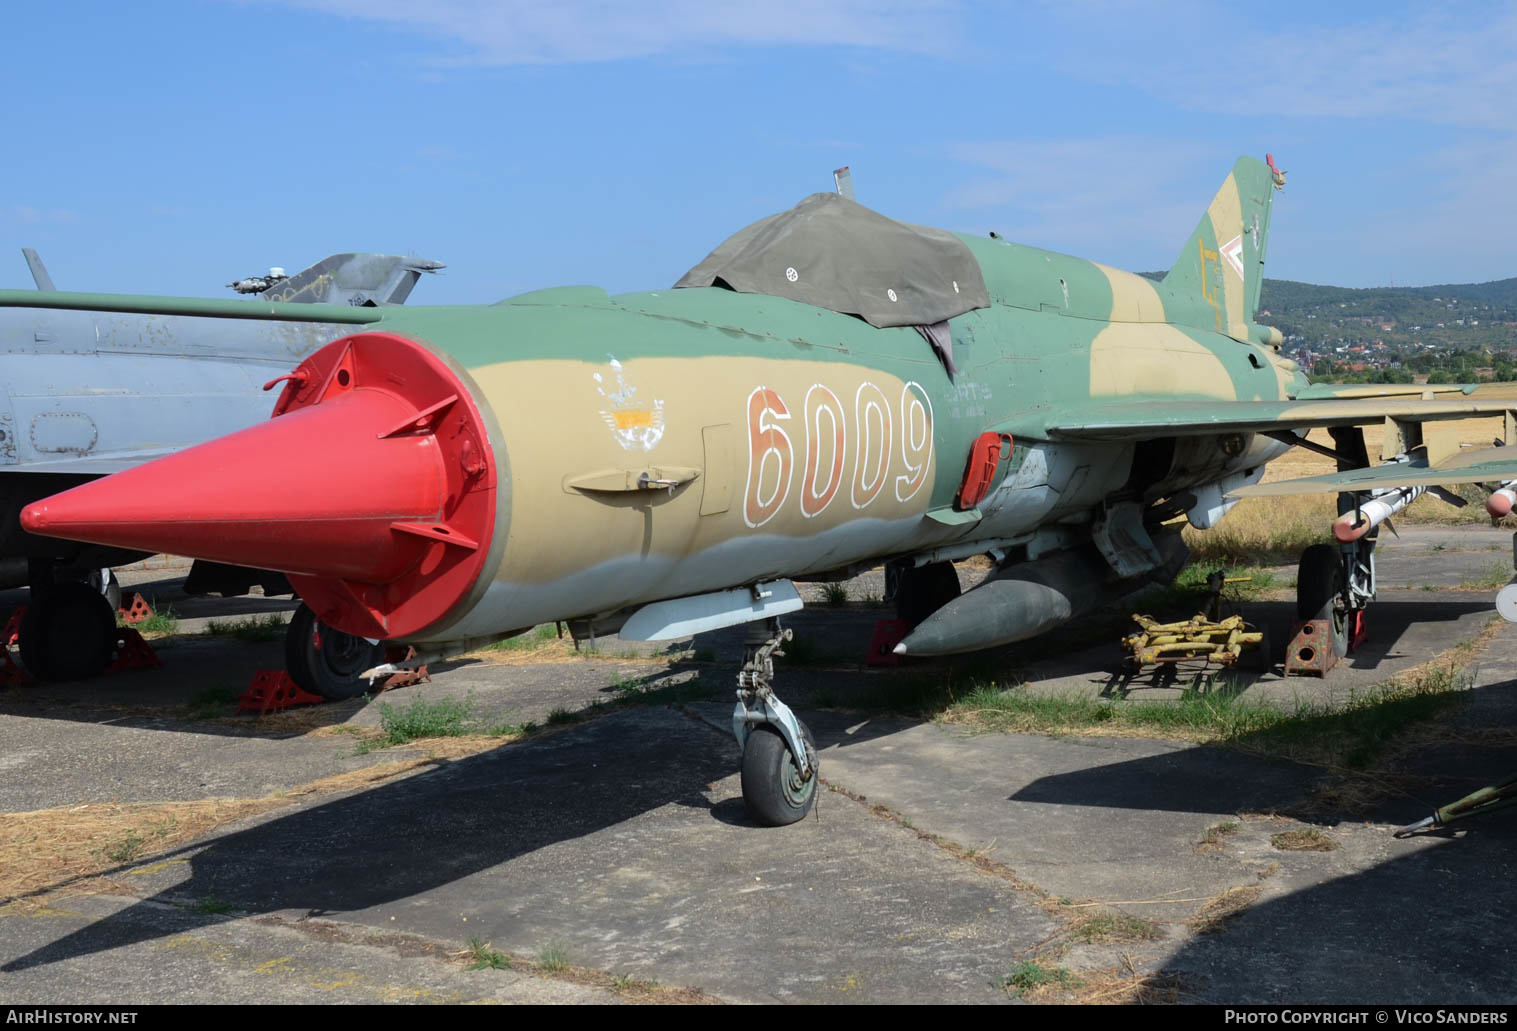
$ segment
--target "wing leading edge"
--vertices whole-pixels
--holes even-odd
[[[1517,408],[1517,399],[1416,400],[1388,398],[1263,401],[1188,401],[1125,400],[1090,404],[1071,409],[1028,413],[1008,421],[1007,431],[1034,438],[1075,441],[1135,441],[1167,436],[1191,436],[1222,433],[1286,431],[1338,426],[1368,425],[1387,420],[1415,423],[1501,416]]]

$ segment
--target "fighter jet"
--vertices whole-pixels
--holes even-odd
[[[271,404],[262,386],[344,332],[347,324],[312,319],[309,313],[272,322],[218,321],[190,315],[59,310],[42,302],[56,294],[52,280],[36,251],[22,250],[39,292],[12,292],[17,310],[0,312],[0,562],[0,587],[31,586],[20,638],[23,663],[41,679],[71,679],[103,670],[115,647],[114,604],[101,598],[120,595],[109,567],[141,559],[140,551],[78,544],[24,533],[17,518],[24,505],[61,490],[264,420]],[[404,302],[421,275],[444,267],[433,260],[388,255],[346,253],[333,255],[290,277],[281,268],[231,284],[238,292],[259,294],[256,301],[227,302],[251,310],[270,300],[339,307],[395,305]],[[259,571],[199,564],[192,571],[191,588],[245,594],[249,583],[272,579]]]
[[[270,421],[29,505],[21,519],[28,531],[124,549],[159,550],[284,571],[319,620],[356,638],[414,643],[420,662],[561,619],[575,631],[658,641],[746,623],[749,629],[734,718],[745,800],[761,823],[798,821],[815,799],[817,759],[806,729],[774,692],[774,660],[787,636],[778,619],[803,607],[794,581],[840,579],[883,563],[912,629],[896,649],[909,656],[961,652],[1024,639],[1178,571],[1186,556],[1178,524],[1209,528],[1309,427],[1333,428],[1343,466],[1369,466],[1360,426],[1386,421],[1389,462],[1297,488],[1367,492],[1424,483],[1517,479],[1517,451],[1448,452],[1436,431],[1439,421],[1506,413],[1506,443],[1517,440],[1517,417],[1504,401],[1312,386],[1282,350],[1279,331],[1255,321],[1274,197],[1285,178],[1272,161],[1238,160],[1161,282],[1038,248],[891,221],[839,191],[814,195],[731,236],[670,289],[614,296],[584,285],[535,291],[491,306],[344,310],[357,330],[314,353],[288,376]],[[1300,608],[1312,618],[1360,609],[1373,584],[1369,507],[1350,513],[1350,543],[1304,554]],[[64,308],[226,314],[203,301],[56,295],[46,302]],[[988,553],[994,573],[962,596],[952,561]],[[289,318],[288,306],[266,304],[264,318]]]

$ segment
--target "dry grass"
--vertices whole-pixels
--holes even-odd
[[[1270,840],[1272,847],[1284,851],[1312,851],[1327,852],[1339,849],[1339,843],[1328,835],[1316,828],[1304,828],[1271,835]]]
[[[515,666],[613,660],[619,662],[666,666],[675,662],[701,658],[693,651],[672,653],[666,652],[648,653],[624,646],[613,651],[604,646],[617,642],[615,638],[599,639],[595,645],[582,641],[577,648],[571,635],[566,632],[560,638],[553,624],[544,624],[519,635],[468,653],[459,657],[489,664]]]
[[[34,899],[65,888],[76,894],[112,889],[116,885],[104,878],[134,864],[196,840],[218,828],[311,797],[360,788],[435,762],[429,758],[382,763],[319,780],[291,790],[254,799],[217,799],[154,803],[97,803],[0,815],[0,906],[21,899]]]
[[[1131,956],[1122,956],[1122,967],[1090,971],[1080,971],[1081,985],[1064,1000],[1046,999],[1082,1005],[1171,1005],[1180,1003],[1184,985],[1180,978],[1163,972],[1140,973]],[[1029,1001],[1046,1001],[1037,997]]]
[[[1262,893],[1262,887],[1254,884],[1229,889],[1205,904],[1187,923],[1197,934],[1213,933],[1222,930],[1226,924],[1253,904]]]
[[[1159,926],[1150,920],[1119,912],[1102,912],[1079,917],[1070,931],[1067,940],[1071,942],[1097,945],[1134,943],[1153,940],[1159,937]]]

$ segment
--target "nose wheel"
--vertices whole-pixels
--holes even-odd
[[[773,657],[784,654],[779,647],[792,636],[789,630],[781,630],[776,619],[770,619],[750,625],[745,647],[745,662],[738,676],[737,704],[733,716],[734,732],[742,752],[741,779],[744,801],[753,818],[764,826],[782,826],[801,821],[815,804],[818,763],[811,732],[772,691]]]

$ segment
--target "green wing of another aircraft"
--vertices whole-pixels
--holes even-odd
[[[0,290],[0,307],[10,307],[137,314],[192,316],[253,320],[346,324],[368,324],[380,321],[384,317],[382,308],[294,302],[225,300],[187,297],[48,291]]]

